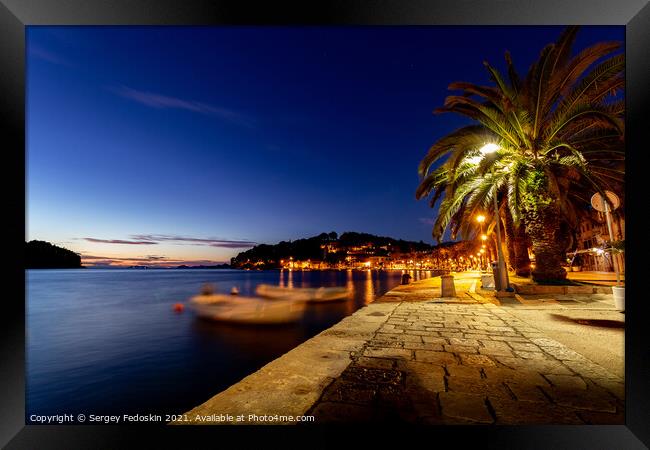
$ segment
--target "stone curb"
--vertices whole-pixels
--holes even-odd
[[[611,294],[612,290],[610,286],[560,286],[526,285],[511,283],[511,285],[515,290],[516,293],[521,294]]]

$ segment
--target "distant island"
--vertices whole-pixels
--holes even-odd
[[[193,266],[181,265],[176,267],[176,269],[229,269],[232,267],[228,264],[223,263],[225,264],[213,265],[203,265]]]
[[[50,269],[73,268],[84,268],[81,264],[81,257],[76,253],[67,249],[60,247],[44,241],[34,240],[25,243],[25,251],[26,269]]]
[[[283,241],[275,245],[261,244],[239,254],[231,260],[231,267],[239,269],[307,269],[312,270],[352,268],[377,268],[392,269],[433,266],[434,262],[430,257],[438,246],[434,246],[421,241],[417,242],[357,232],[345,232],[339,236],[335,231],[308,238],[291,241]]]

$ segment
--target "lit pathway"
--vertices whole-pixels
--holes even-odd
[[[457,298],[439,299],[439,280],[431,279],[396,288],[380,299],[279,358],[235,385],[187,413],[193,423],[212,414],[315,415],[315,423],[367,421],[399,421],[438,424],[624,424],[624,386],[621,378],[519,319],[495,299],[481,294],[476,285],[478,274],[457,274]]]

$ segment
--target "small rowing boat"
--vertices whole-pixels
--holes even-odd
[[[256,294],[262,297],[275,300],[280,299],[287,299],[302,300],[306,302],[326,302],[343,300],[347,298],[349,293],[348,289],[344,287],[331,287],[309,288],[292,288],[263,284],[259,284],[256,289]]]
[[[271,302],[258,298],[253,297],[222,295],[214,295],[212,300],[218,300],[211,303],[193,303],[192,308],[199,317],[216,321],[244,324],[259,324],[263,325],[292,323],[302,318],[305,308],[305,303],[301,301],[287,300],[279,300]]]
[[[236,301],[239,297],[234,295],[212,294],[202,294],[191,297],[189,301],[190,305],[207,305],[211,304],[229,302]]]

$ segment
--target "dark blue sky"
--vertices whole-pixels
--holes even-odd
[[[451,81],[489,82],[483,59],[502,69],[504,51],[508,49],[523,74],[545,45],[558,37],[563,27],[226,27],[216,28],[168,27],[27,27],[27,173],[28,239],[45,239],[101,260],[181,261],[223,261],[254,243],[271,243],[332,231],[360,231],[432,243],[429,223],[434,213],[425,201],[416,202],[417,166],[431,143],[467,122],[466,118],[431,114],[434,108],[442,105]],[[601,40],[624,40],[624,27],[583,27],[578,35],[577,50]]]

